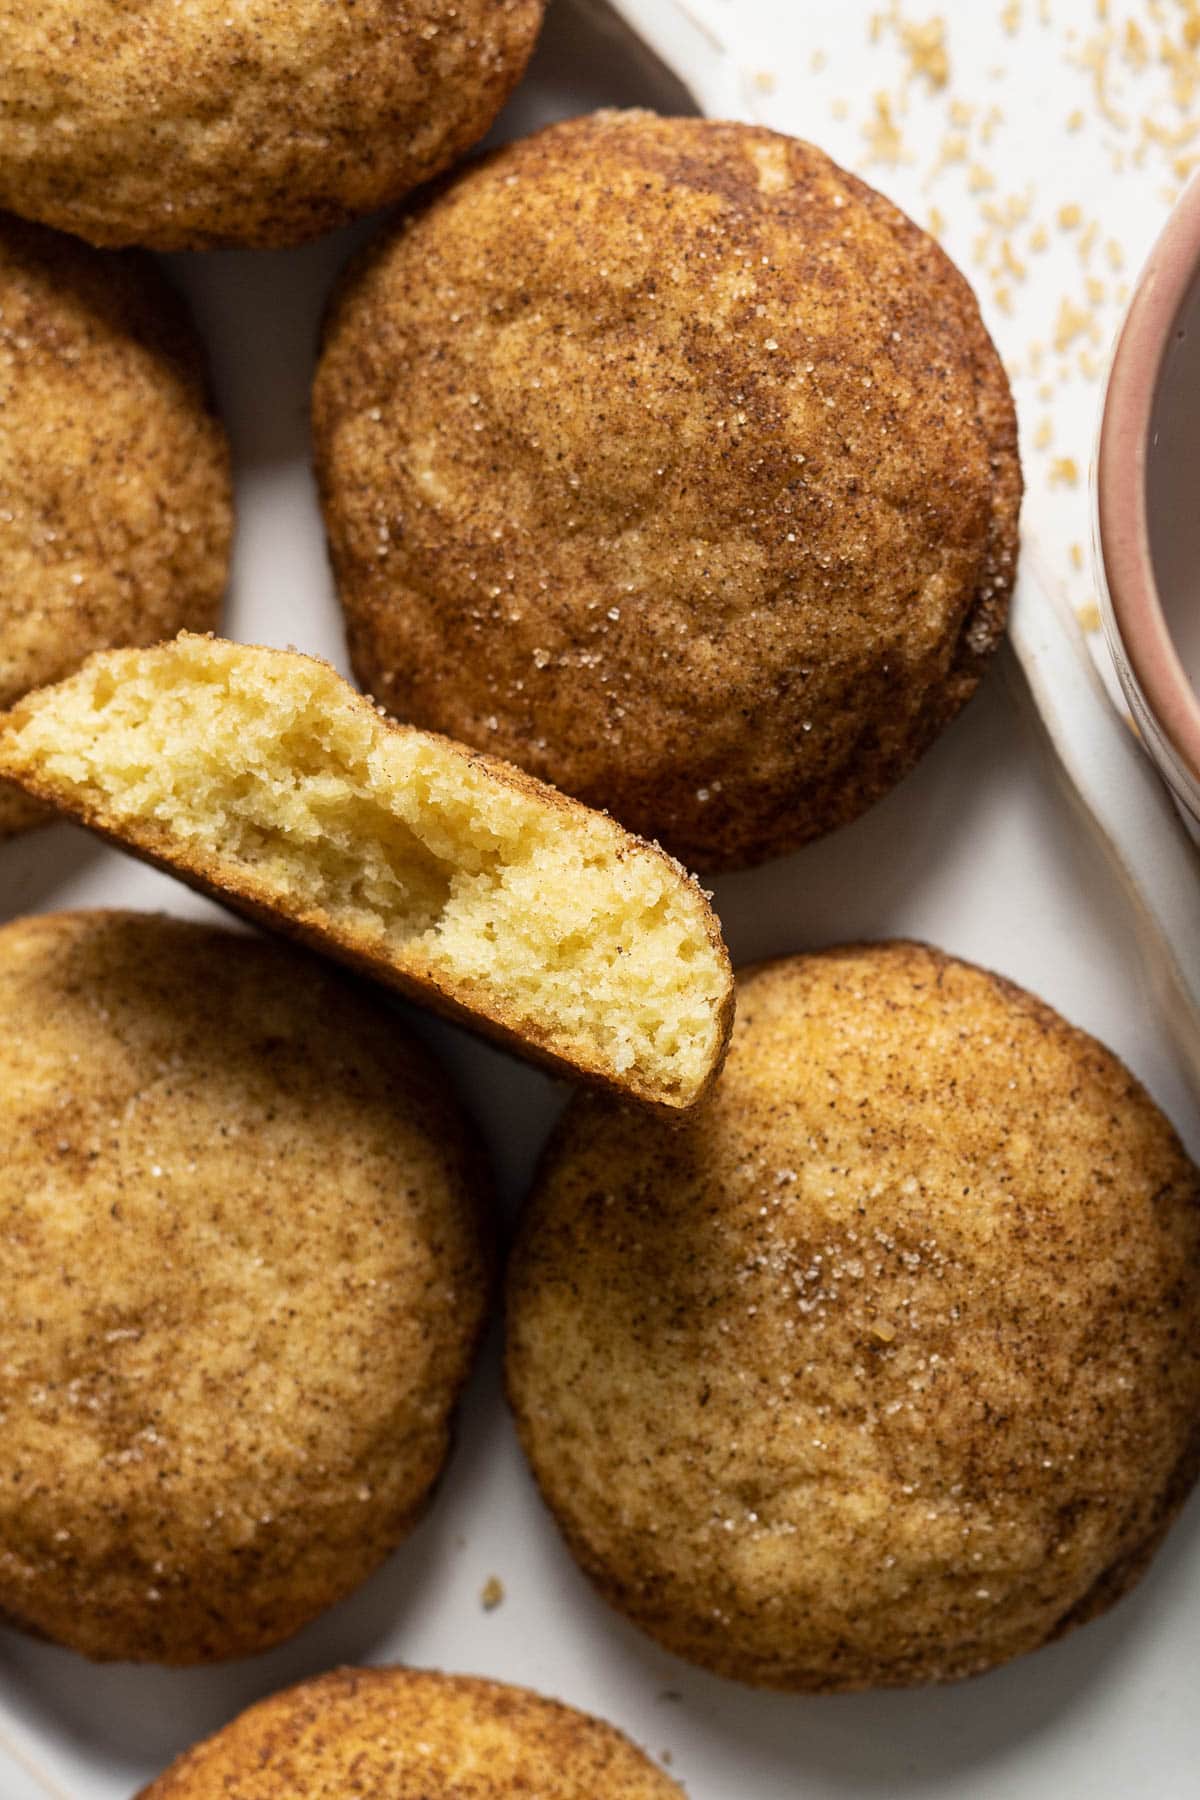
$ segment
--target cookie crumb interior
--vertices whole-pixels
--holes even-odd
[[[96,657],[71,679],[28,699],[11,715],[0,764],[99,824],[177,862],[238,894],[330,931],[343,948],[396,961],[399,972],[437,983],[445,995],[529,1035],[540,1046],[660,1104],[687,1106],[705,1085],[719,1054],[730,968],[702,893],[676,865],[602,815],[558,804],[549,792],[514,781],[442,738],[386,722],[328,666],[307,657],[185,634],[170,644]]]

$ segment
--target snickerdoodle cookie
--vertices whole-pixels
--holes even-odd
[[[756,863],[848,821],[892,787],[968,699],[1002,635],[1015,563],[1021,482],[1010,388],[967,283],[932,239],[875,192],[809,145],[753,126],[610,111],[554,126],[467,169],[388,232],[349,273],[331,311],[313,398],[316,454],[332,557],[359,681],[393,713],[514,760],[702,868]]]
[[[762,966],[743,977],[730,1059],[710,1099],[676,1131],[588,1098],[575,1102],[543,1169],[517,1248],[510,1282],[508,1381],[521,1435],[542,1490],[576,1556],[607,1598],[671,1650],[736,1679],[788,1689],[833,1690],[954,1680],[1035,1648],[1107,1608],[1138,1579],[1194,1481],[1200,1449],[1200,1179],[1167,1121],[1113,1054],[1011,983],[915,944],[849,948]]]
[[[323,1800],[333,1795],[368,1794],[378,1800],[601,1800],[682,1800],[682,1790],[613,1726],[519,1687],[468,1677],[399,1668],[342,1669],[275,1695],[247,1710],[217,1734],[188,1752],[144,1791],[141,1800],[213,1800],[228,1793],[240,1800]]]
[[[391,201],[444,168],[485,133],[525,66],[541,22],[544,0],[242,0],[190,0],[186,6],[90,0],[82,22],[75,0],[5,0],[0,9],[0,205],[97,243],[174,250],[222,244],[275,245],[297,242]]]
[[[95,1657],[189,1663],[247,1654],[275,1644],[362,1582],[417,1519],[447,1456],[451,1417],[483,1318],[489,1275],[477,1153],[437,1069],[403,1036],[397,1020],[306,956],[259,939],[149,915],[92,912],[23,918],[0,929],[0,1234],[0,1385],[5,1467],[0,1499],[0,1610],[10,1622]]]
[[[388,721],[327,664],[299,654],[183,634],[169,645],[99,654],[67,681],[29,696],[0,721],[0,778],[11,776],[32,795],[268,926],[287,932],[538,1060],[671,1113],[693,1105],[714,1079],[729,1037],[734,981],[717,920],[697,883],[658,849],[516,769],[437,736]]]
[[[0,215],[0,710],[31,689],[66,675],[92,651],[117,644],[150,643],[183,627],[205,630],[216,624],[227,575],[233,519],[228,446],[208,401],[203,351],[183,305],[146,256],[102,254],[61,235]],[[0,837],[35,819],[36,811],[9,788],[0,788]]]

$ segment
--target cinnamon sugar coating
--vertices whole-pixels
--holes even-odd
[[[674,1132],[595,1100],[576,1100],[547,1158],[523,1224],[509,1280],[508,1384],[523,1442],[544,1495],[576,1556],[605,1597],[668,1648],[717,1672],[755,1684],[814,1692],[938,1682],[972,1675],[1039,1646],[1113,1604],[1139,1577],[1194,1482],[1200,1450],[1200,1179],[1167,1121],[1113,1055],[1013,984],[916,944],[859,946],[761,966],[742,977],[730,1056],[712,1097]]]
[[[146,914],[90,912],[23,918],[0,929],[0,1137],[6,1148],[0,1172],[0,1408],[4,1416],[5,1478],[0,1495],[0,1610],[9,1622],[95,1657],[188,1664],[250,1654],[280,1641],[363,1581],[415,1524],[448,1453],[451,1417],[485,1313],[488,1261],[477,1153],[440,1073],[404,1036],[395,1017],[306,957],[259,939]]]
[[[540,26],[544,0],[245,0],[188,0],[187,4],[131,4],[129,0],[89,0],[83,22],[75,0],[7,0],[0,15],[0,205],[103,245],[139,244],[162,250],[297,243],[390,202],[448,166],[485,133],[523,70]]]
[[[144,1791],[141,1800],[211,1800],[217,1793],[236,1795],[238,1800],[317,1800],[354,1793],[385,1800],[599,1800],[681,1800],[682,1790],[619,1732],[599,1720],[521,1688],[471,1677],[399,1668],[340,1669],[262,1701],[180,1759]]]
[[[233,522],[228,444],[209,402],[204,352],[183,303],[147,256],[102,254],[64,236],[0,214],[0,625],[0,711],[34,688],[61,679],[97,649],[154,642],[183,628],[205,631],[216,625],[227,578]],[[39,821],[43,813],[7,784],[0,784],[0,837]]]
[[[967,700],[1002,635],[1014,570],[1021,482],[1011,393],[969,287],[935,243],[882,197],[809,145],[756,127],[606,111],[558,125],[499,151],[442,187],[354,264],[331,311],[313,398],[316,452],[331,551],[359,681],[395,714],[514,760],[704,869],[760,862],[848,821],[890,789]]]

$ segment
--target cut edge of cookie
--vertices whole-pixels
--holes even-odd
[[[299,654],[186,633],[155,648],[99,652],[66,681],[27,696],[0,720],[0,778],[259,922],[293,936],[557,1069],[673,1114],[692,1106],[712,1084],[727,1046],[734,1005],[731,966],[716,917],[694,879],[660,849],[509,765],[385,717],[324,662]]]

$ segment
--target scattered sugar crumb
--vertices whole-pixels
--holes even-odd
[[[493,1611],[501,1605],[505,1598],[505,1588],[499,1577],[493,1574],[485,1582],[480,1592],[480,1604],[485,1611]]]
[[[1039,409],[1027,427],[1032,445],[1046,453],[1046,478],[1059,491],[1082,487],[1087,451],[1070,422],[1077,412],[1073,398],[1061,417],[1055,401],[1069,400],[1074,384],[1100,385],[1106,353],[1129,297],[1128,269],[1141,259],[1141,245],[1120,228],[1121,209],[1105,205],[1106,183],[1137,180],[1144,211],[1171,204],[1200,166],[1200,0],[1077,0],[1068,8],[1047,0],[997,0],[992,12],[994,44],[1024,38],[1011,72],[984,59],[967,82],[955,63],[957,14],[912,0],[878,0],[863,26],[862,74],[850,98],[833,101],[833,117],[855,121],[859,165],[919,165],[916,186],[928,195],[936,182],[941,206],[928,206],[927,227],[968,269],[999,330],[1003,360],[1016,381],[1027,383],[1021,404]],[[1006,145],[1021,119],[1006,121],[1001,83],[1032,59],[1052,70],[1060,100],[1047,127],[1057,121],[1063,160],[1042,185],[1016,195],[1001,194]],[[1003,335],[1005,315],[1030,321],[1034,297],[1049,317],[1048,343],[1024,347]],[[1036,257],[1063,274],[1068,261],[1077,267],[1077,281],[1063,280],[1061,301],[1030,286],[1050,272]],[[1063,542],[1064,566],[1080,581],[1087,567],[1082,544]],[[828,66],[824,53],[813,51],[812,69]],[[1081,172],[1070,188],[1063,189],[1073,167]]]
[[[944,20],[937,15],[922,24],[902,21],[896,8],[895,16],[902,45],[908,59],[908,78],[923,77],[934,90],[945,87],[950,77],[950,65],[946,46]]]
[[[1054,328],[1053,342],[1055,350],[1062,354],[1078,336],[1095,330],[1094,320],[1091,314],[1064,296],[1061,301]]]
[[[868,145],[867,161],[895,166],[911,159],[905,150],[901,131],[895,119],[890,96],[882,91],[875,94],[874,113],[862,129]]]

